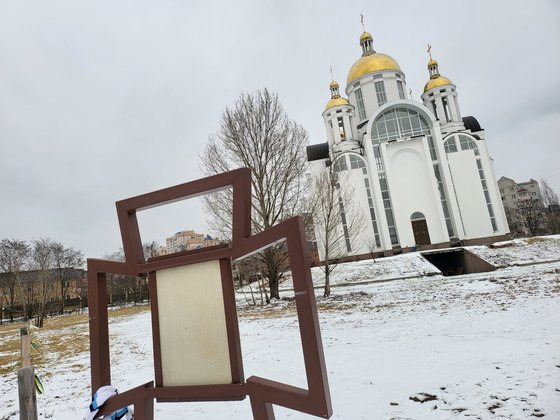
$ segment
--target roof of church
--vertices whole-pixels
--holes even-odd
[[[466,129],[471,130],[471,132],[477,132],[482,130],[481,126],[477,120],[474,116],[467,116],[462,118],[463,122],[464,125]]]
[[[347,84],[350,84],[357,79],[366,74],[384,70],[394,70],[401,71],[400,67],[396,61],[393,58],[386,54],[376,52],[362,57],[356,61],[349,71],[347,79]]]
[[[453,84],[450,79],[444,76],[438,75],[439,76],[430,79],[426,84],[424,88],[424,92],[426,92],[431,89],[437,87],[445,85],[451,85]]]
[[[325,110],[326,110],[333,107],[343,105],[347,105],[349,104],[348,100],[339,96],[338,97],[332,98],[331,98],[327,104],[326,103]]]
[[[372,39],[372,37],[371,33],[365,31],[361,34],[360,38],[360,42],[361,42],[366,39]]]
[[[329,157],[329,147],[327,142],[323,143],[307,146],[307,160],[310,161],[325,159]]]

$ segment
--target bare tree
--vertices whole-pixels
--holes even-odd
[[[545,179],[540,180],[541,189],[541,193],[543,204],[545,210],[547,221],[547,233],[555,234],[560,233],[560,201],[558,196],[553,190]]]
[[[130,301],[132,296],[133,300],[137,296],[136,291],[137,284],[136,277],[117,274],[107,274],[107,285],[109,297],[109,304],[112,305],[118,302],[123,302],[125,303]],[[104,255],[104,259],[119,261],[125,261],[124,251],[121,247],[118,251]]]
[[[379,248],[375,239],[376,238],[369,238],[367,242],[367,247],[372,259],[374,263],[376,262],[376,258],[378,258],[379,254]]]
[[[129,276],[117,274],[107,274],[107,284],[109,303],[111,305],[121,302],[127,303],[131,302],[135,304],[141,302],[149,296],[147,278],[143,277]],[[146,259],[157,256],[157,252],[159,245],[156,241],[142,243],[143,252]],[[121,261],[125,261],[124,251],[121,247],[118,251],[104,254],[103,258],[108,260]]]
[[[123,276],[116,274],[109,273],[107,276],[107,280],[108,304],[113,306],[115,300],[119,300],[118,298],[121,294],[122,285],[123,281]],[[121,261],[125,261],[124,252],[121,247],[118,251],[111,253],[105,253],[102,258],[106,260]]]
[[[277,95],[263,89],[250,94],[243,93],[232,108],[226,108],[221,117],[219,130],[210,136],[201,157],[201,171],[208,176],[243,167],[250,168],[252,175],[252,227],[254,234],[263,231],[288,218],[301,213],[303,202],[302,198],[303,178],[305,167],[305,147],[308,135],[304,128],[290,119],[280,103]],[[203,200],[210,217],[209,226],[224,237],[231,237],[232,206],[231,191],[204,196]],[[262,274],[268,281],[270,292],[270,298],[279,298],[278,286],[286,267],[286,257],[281,247],[277,246],[267,249],[259,254],[262,265]]]
[[[53,266],[57,273],[60,289],[60,302],[61,300],[60,314],[64,314],[65,301],[70,280],[75,276],[75,272],[74,268],[80,268],[83,264],[83,255],[81,251],[70,248],[66,248],[61,242],[54,242],[52,245],[52,250]]]
[[[55,243],[49,238],[40,238],[42,239],[32,241],[32,248],[30,262],[30,267],[36,271],[36,286],[33,298],[37,304],[36,320],[35,323],[37,327],[42,327],[47,310],[47,304],[49,300],[54,297],[55,291],[55,282],[53,277],[54,271],[54,247]]]
[[[13,322],[14,316],[16,294],[23,295],[21,274],[27,264],[30,253],[30,249],[25,241],[14,239],[3,239],[0,243],[0,269],[5,275],[5,283],[9,289],[8,296],[8,305],[10,322]],[[24,304],[23,312],[24,318],[27,312]],[[0,305],[4,305],[1,301]]]
[[[134,304],[139,303],[146,297],[149,299],[149,293],[148,288],[147,277],[134,277],[134,289],[133,287],[134,295]],[[158,256],[157,252],[160,246],[156,241],[149,242],[143,242],[143,250],[144,256],[146,260]]]
[[[160,247],[158,243],[156,241],[152,241],[150,242],[145,242],[142,244],[143,248],[143,253],[146,260],[157,256],[157,251]]]
[[[528,236],[534,236],[544,233],[546,224],[544,210],[541,202],[535,198],[518,201],[516,211],[520,219],[522,225],[523,233]]]
[[[516,207],[512,207],[504,206],[504,209],[510,232],[509,237],[514,238],[521,234],[522,236],[524,231],[523,227],[523,223],[518,215]]]
[[[318,246],[323,252],[324,262],[320,265],[325,277],[324,294],[325,298],[330,295],[330,277],[337,266],[341,258],[347,255],[355,245],[359,233],[363,228],[365,223],[362,212],[356,207],[352,198],[354,191],[351,183],[347,182],[343,172],[335,172],[331,164],[326,170],[312,180],[310,204],[316,231],[316,238]]]

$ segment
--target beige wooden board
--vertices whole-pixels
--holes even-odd
[[[219,261],[210,261],[186,266],[160,270],[156,272],[157,291],[163,386],[227,384],[232,382],[220,269]]]

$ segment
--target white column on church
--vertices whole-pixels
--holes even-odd
[[[438,96],[434,95],[434,99],[436,106],[438,116],[440,123],[444,124],[448,122],[446,119],[445,114],[446,116],[445,111],[443,105],[442,98],[440,94],[436,94]]]
[[[458,114],[456,106],[455,95],[451,92],[449,92],[448,96],[447,94],[447,99],[452,121],[460,122],[459,114]]]
[[[455,93],[454,98],[453,97],[456,110],[458,117],[458,121],[461,122],[462,122],[462,119],[459,104],[458,100],[458,96],[457,93]]]
[[[345,115],[341,118],[343,118],[343,122],[344,130],[346,134],[346,140],[354,140],[353,133],[350,121],[350,117],[349,115]]]

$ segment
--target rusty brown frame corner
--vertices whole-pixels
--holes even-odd
[[[327,418],[333,415],[313,286],[307,258],[307,250],[302,217],[295,217],[251,237],[251,174],[247,168],[236,170],[186,183],[119,201],[116,205],[126,262],[118,262],[88,259],[88,282],[92,394],[100,387],[111,383],[109,348],[106,278],[108,273],[137,276],[148,274],[151,302],[155,380],[111,397],[98,413],[99,416],[133,403],[137,420],[152,420],[154,399],[159,402],[176,401],[216,401],[239,400],[249,395],[254,419],[259,420],[274,420],[273,404]],[[226,319],[226,327],[230,356],[232,384],[185,386],[162,386],[161,353],[159,339],[156,270],[219,259]],[[302,389],[255,376],[244,379],[237,314],[231,267],[232,261],[250,255],[281,241],[286,241],[292,273],[308,389]],[[145,260],[135,212],[225,189],[233,188],[233,232],[230,246],[214,247]]]

